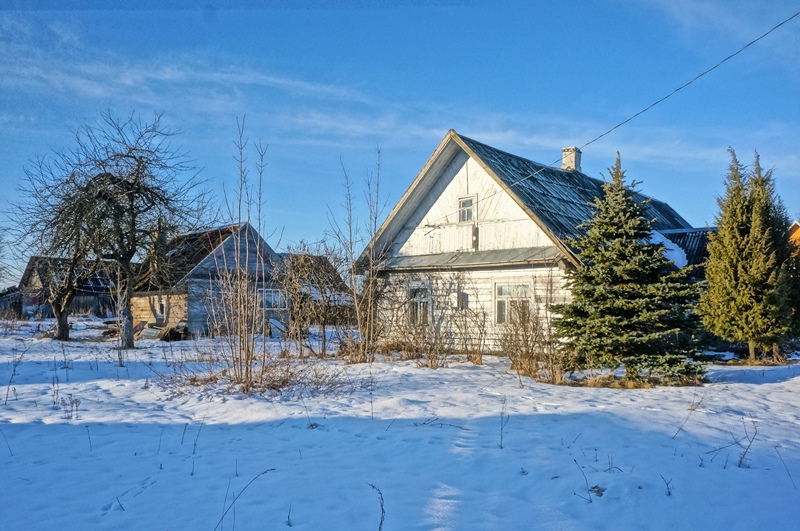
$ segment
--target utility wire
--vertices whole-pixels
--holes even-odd
[[[581,146],[577,149],[582,149],[592,144],[650,110],[693,83],[716,69],[745,50],[766,37],[787,23],[800,16],[800,11],[794,12],[794,14],[777,24],[767,31],[743,46],[714,65],[678,87],[656,101],[605,131]],[[522,182],[531,179],[548,167],[544,167],[535,172],[518,180],[513,182],[507,186],[503,186],[500,191],[495,192],[477,200],[476,204],[489,199],[497,195],[502,191],[506,191]],[[445,220],[452,215],[457,215],[459,211],[455,211],[450,214],[440,217],[427,225],[437,225],[439,221]],[[561,159],[555,159],[550,166],[558,164]]]
[[[786,19],[774,26],[769,30],[726,57],[714,65],[664,96],[648,106],[589,141],[578,148],[581,149],[595,142],[648,111],[701,78],[719,67],[723,64],[741,53],[748,48],[800,15],[800,10]]]

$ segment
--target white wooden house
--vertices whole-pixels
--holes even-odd
[[[562,168],[548,167],[502,151],[460,135],[450,130],[386,219],[360,259],[363,265],[371,252],[377,258],[376,272],[387,283],[379,313],[390,336],[396,339],[418,326],[436,329],[439,338],[447,338],[453,348],[468,348],[478,329],[489,345],[513,317],[514,309],[543,310],[549,303],[566,301],[570,296],[565,284],[565,269],[578,263],[566,240],[579,234],[578,226],[591,217],[591,202],[602,193],[603,182],[580,172],[580,151],[576,148],[565,148]],[[695,229],[666,203],[652,199],[644,208],[654,230],[680,234],[708,230]]]

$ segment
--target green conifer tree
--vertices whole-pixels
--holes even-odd
[[[702,295],[700,308],[705,326],[713,333],[726,340],[748,343],[750,362],[755,361],[759,347],[770,346],[774,356],[779,357],[778,343],[793,332],[797,320],[792,309],[798,306],[798,285],[793,245],[789,241],[789,221],[784,205],[777,196],[771,170],[763,172],[757,153],[752,171],[747,171],[739,162],[731,148],[731,162],[725,182],[725,196],[718,199],[717,233],[710,236],[706,269],[707,289]]]
[[[572,302],[554,307],[556,332],[583,367],[589,368],[626,366],[626,379],[635,380],[651,377],[681,380],[699,377],[703,371],[702,365],[692,361],[699,349],[698,341],[699,319],[692,308],[700,295],[697,286],[688,280],[688,272],[677,268],[666,258],[664,245],[651,243],[651,223],[644,217],[643,204],[633,198],[635,183],[626,185],[619,155],[614,167],[609,169],[611,181],[603,185],[604,196],[594,201],[594,217],[583,224],[584,235],[571,242],[582,265],[568,274],[573,297]]]

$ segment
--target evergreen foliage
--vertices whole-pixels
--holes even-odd
[[[592,368],[625,366],[627,379],[638,380],[653,377],[679,381],[700,377],[704,371],[702,365],[692,360],[700,348],[697,339],[700,322],[693,308],[699,296],[698,287],[688,280],[688,270],[678,270],[666,257],[663,245],[651,243],[651,224],[644,216],[642,203],[637,203],[633,197],[635,183],[626,185],[619,155],[614,167],[608,169],[612,180],[604,185],[604,196],[594,201],[594,217],[583,224],[584,235],[570,242],[582,264],[568,274],[573,297],[572,302],[552,307],[558,316],[554,323],[558,335],[577,358],[579,368]]]
[[[716,234],[711,234],[708,247],[709,256],[706,268],[707,289],[702,295],[700,308],[705,326],[713,333],[728,341],[748,343],[750,360],[754,362],[759,347],[771,346],[775,357],[779,356],[777,344],[797,331],[797,318],[792,308],[798,308],[798,288],[796,252],[789,239],[790,224],[785,207],[776,193],[771,170],[763,172],[757,153],[752,170],[748,171],[736,158],[735,152],[730,149],[731,161],[725,181],[725,196],[718,199],[719,211]]]

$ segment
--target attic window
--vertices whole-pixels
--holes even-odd
[[[474,210],[475,204],[475,197],[473,196],[471,197],[463,197],[459,199],[459,223],[468,223],[472,222],[475,218],[475,214]]]

